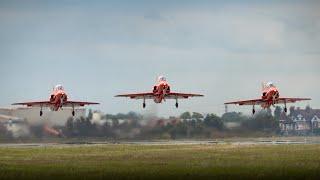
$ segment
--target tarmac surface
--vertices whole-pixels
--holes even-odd
[[[43,147],[58,146],[56,147],[63,146],[85,146],[104,145],[121,144],[144,145],[204,145],[221,144],[244,145],[269,145],[292,144],[320,144],[320,137],[279,137],[275,138],[230,138],[226,139],[208,140],[170,140],[148,141],[91,141],[93,140],[88,141],[84,140],[78,141],[73,140],[64,142],[29,143],[0,143],[0,148],[11,147],[21,148],[26,147]]]

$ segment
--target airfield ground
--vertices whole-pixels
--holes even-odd
[[[216,178],[221,179],[255,178],[266,179],[274,178],[305,179],[319,179],[320,175],[320,144],[287,143],[204,143],[169,143],[139,144],[135,143],[131,144],[95,144],[75,145],[65,144],[31,145],[4,145],[0,146],[0,179],[86,179],[90,178],[99,179],[103,178],[114,179],[208,179]]]

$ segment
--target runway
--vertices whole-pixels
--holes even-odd
[[[293,144],[320,144],[320,137],[278,137],[276,138],[230,138],[224,139],[202,140],[156,140],[148,141],[150,140],[128,141],[122,141],[116,140],[110,141],[78,140],[74,140],[63,142],[48,142],[44,143],[40,142],[32,143],[0,143],[0,148],[11,147],[21,148],[26,147],[40,147],[61,146],[65,147],[70,146],[87,146],[110,145],[120,144],[133,145],[181,145],[221,145],[225,144],[234,145],[270,145]]]

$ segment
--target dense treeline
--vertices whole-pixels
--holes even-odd
[[[240,113],[232,112],[223,114],[221,117],[215,114],[208,114],[204,116],[202,114],[195,112],[192,113],[188,112],[183,113],[178,117],[163,118],[153,117],[144,117],[143,115],[133,112],[125,114],[120,113],[115,115],[110,114],[102,115],[99,123],[92,120],[93,116],[91,111],[89,111],[88,116],[84,118],[74,119],[70,118],[66,123],[64,127],[60,127],[65,137],[97,137],[133,139],[143,139],[158,138],[165,139],[188,138],[211,138],[217,136],[223,136],[227,135],[234,136],[241,135],[241,133],[246,132],[245,134],[259,132],[273,134],[279,131],[278,119],[273,116],[270,110],[258,112],[255,116],[246,116]],[[230,128],[228,127],[228,123],[236,123],[237,127]],[[278,111],[277,107],[275,111]]]
[[[304,110],[299,108],[290,107],[286,115],[281,107],[275,107],[273,112],[269,109],[260,111],[253,115],[247,115],[237,112],[231,112],[225,113],[221,116],[211,113],[207,114],[203,114],[196,112],[185,112],[177,117],[162,118],[149,115],[143,115],[134,112],[113,114],[104,114],[100,112],[95,112],[89,111],[86,117],[76,118],[69,118],[64,125],[60,125],[32,124],[25,123],[11,124],[0,124],[0,139],[23,137],[33,137],[37,138],[54,137],[76,138],[99,137],[109,139],[167,139],[206,138],[237,137],[268,136],[281,135],[284,131],[280,131],[279,120],[292,122],[292,117],[297,117],[301,114],[310,120],[316,114],[320,112],[309,107]],[[312,135],[320,134],[320,128],[312,129]]]

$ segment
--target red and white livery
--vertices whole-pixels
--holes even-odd
[[[166,100],[169,99],[175,99],[176,101],[175,107],[178,108],[178,99],[186,99],[190,97],[201,97],[204,95],[199,94],[181,93],[171,92],[170,86],[167,82],[165,77],[161,76],[159,76],[157,82],[157,83],[153,88],[152,92],[141,93],[125,94],[117,95],[114,97],[128,97],[132,99],[143,99],[143,108],[147,107],[146,106],[146,99],[151,99],[156,103],[161,103]]]
[[[248,105],[252,105],[253,107],[252,112],[254,115],[255,111],[255,105],[260,105],[263,109],[268,108],[272,105],[273,106],[276,104],[283,104],[285,105],[284,110],[284,112],[287,112],[287,109],[286,104],[289,103],[294,103],[298,101],[312,100],[309,98],[292,98],[280,97],[279,92],[279,91],[276,87],[272,82],[267,82],[269,83],[263,83],[262,86],[262,97],[259,99],[246,100],[242,101],[237,101],[224,103],[225,105],[229,104]]]
[[[52,95],[51,93],[49,101],[41,101],[29,102],[15,103],[11,105],[25,105],[29,107],[40,107],[40,116],[44,115],[42,110],[44,106],[45,107],[49,108],[53,111],[58,111],[58,110],[63,108],[64,107],[72,107],[72,116],[76,115],[75,114],[74,108],[77,107],[88,105],[93,105],[98,104],[100,103],[91,102],[73,101],[69,101],[68,98],[67,94],[64,89],[62,85],[56,85],[53,90]]]

